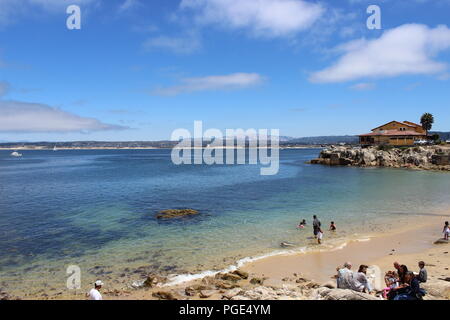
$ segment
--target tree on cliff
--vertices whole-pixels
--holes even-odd
[[[427,135],[428,137],[428,131],[432,129],[432,126],[434,122],[434,118],[432,114],[428,113],[424,113],[422,116],[420,121],[423,129],[426,130]]]

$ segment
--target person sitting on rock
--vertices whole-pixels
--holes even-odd
[[[345,263],[344,264],[344,268],[342,268],[338,270],[337,279],[337,288],[344,289],[350,289],[352,288],[353,276],[353,271],[351,270],[352,266],[351,262],[347,262]]]
[[[418,281],[421,283],[425,283],[427,280],[427,270],[425,268],[425,263],[424,261],[420,261],[418,264],[418,265],[420,269],[419,274],[416,276]]]
[[[405,275],[405,283],[401,285],[397,292],[396,296],[391,300],[422,300],[424,295],[426,294],[425,290],[420,288],[420,284],[413,272],[409,271]]]
[[[361,265],[358,270],[358,271],[355,275],[354,273],[353,282],[354,286],[353,290],[357,291],[362,292],[370,293],[372,290],[371,286],[366,276],[368,267],[367,265]]]
[[[395,272],[391,271],[389,271],[385,274],[385,278],[384,279],[386,284],[386,288],[383,289],[383,297],[386,298],[388,297],[388,293],[393,289],[397,287],[398,287],[398,280],[396,277],[396,276]]]

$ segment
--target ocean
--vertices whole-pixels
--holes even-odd
[[[87,150],[21,151],[23,158],[10,157],[11,151],[0,151],[0,289],[24,297],[41,297],[66,295],[67,266],[76,264],[81,270],[82,290],[87,290],[93,281],[100,277],[108,288],[122,288],[141,282],[149,272],[167,275],[174,281],[181,281],[193,276],[241,264],[248,260],[283,252],[279,243],[288,241],[295,246],[288,250],[304,250],[317,247],[312,237],[312,215],[317,214],[325,230],[324,246],[332,246],[345,239],[362,237],[392,228],[417,217],[437,214],[449,208],[450,177],[449,173],[380,168],[331,167],[305,164],[320,153],[319,149],[289,149],[280,151],[280,169],[276,176],[260,176],[260,165],[172,165],[169,149],[149,150]],[[157,220],[156,215],[160,210],[190,208],[200,211],[199,215],[167,221]],[[332,219],[339,229],[333,234],[326,231]],[[302,218],[310,224],[302,230],[295,228]]]

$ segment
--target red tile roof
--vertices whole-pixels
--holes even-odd
[[[401,125],[403,125],[407,127],[413,127],[411,128],[418,127],[422,127],[419,125],[409,121],[405,121],[403,122],[394,120],[382,125],[377,127],[371,130],[373,131],[378,129],[382,127],[392,123],[395,122]]]
[[[360,136],[426,136],[426,134],[424,133],[420,133],[415,131],[409,130],[410,131],[390,130],[380,130],[382,131],[375,132],[359,135]]]

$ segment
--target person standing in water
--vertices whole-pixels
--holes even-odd
[[[316,215],[314,215],[313,218],[313,229],[314,237],[317,238],[319,232],[321,227],[321,223],[319,219],[318,219]]]

